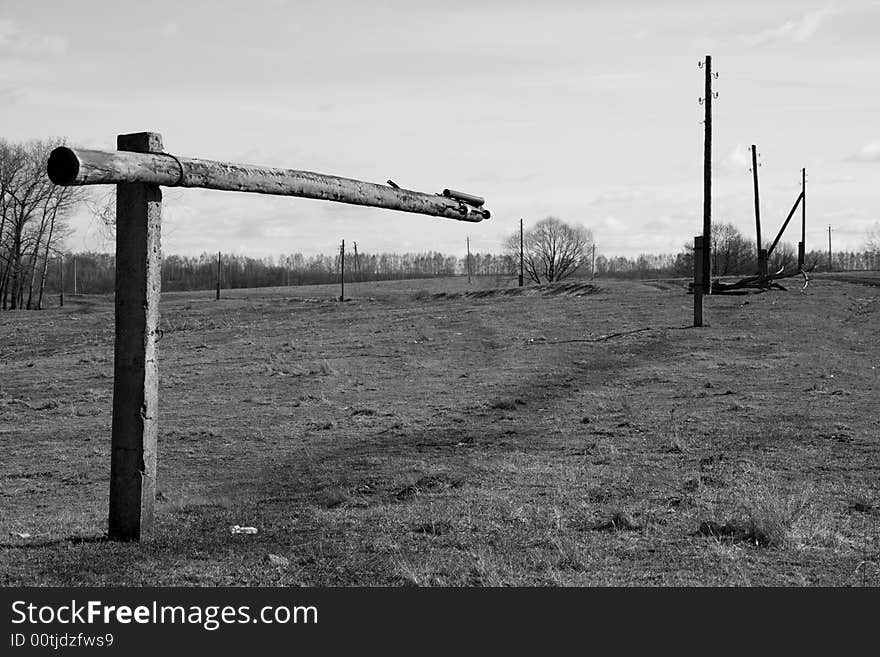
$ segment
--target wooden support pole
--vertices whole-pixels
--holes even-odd
[[[174,156],[169,154],[102,151],[59,147],[51,152],[46,171],[52,182],[59,185],[115,184],[137,182],[158,185],[258,193],[309,198],[423,214],[470,222],[478,222],[491,217],[488,210],[471,206],[459,199],[307,171],[274,168]]]
[[[694,327],[703,327],[703,293],[704,287],[703,278],[705,270],[703,266],[705,258],[704,247],[704,240],[703,236],[696,236],[694,239],[694,275],[693,290],[694,298]]]
[[[796,200],[775,239],[767,251],[768,255],[771,255],[781,238],[797,208],[803,197],[800,193]]]
[[[63,252],[59,256],[59,274],[60,278],[59,285],[60,289],[59,296],[59,306],[62,307],[64,306],[64,267]]]
[[[161,279],[160,235],[162,195],[157,184],[125,183],[117,186],[114,391],[113,398],[109,519],[108,536],[114,540],[141,540],[151,533],[153,522],[157,456],[158,384],[156,337],[158,328]],[[158,152],[163,151],[161,136],[155,133],[118,135],[117,146],[121,151]]]
[[[832,243],[831,238],[832,228],[830,224],[828,227],[828,271],[832,271],[833,267],[832,248]]]
[[[798,266],[799,270],[803,270],[805,265],[806,217],[806,172],[805,168],[802,168],[802,181],[801,200],[802,236],[798,246]]]
[[[217,265],[216,282],[216,300],[219,301],[221,297],[221,251],[218,251]]]
[[[75,296],[78,294],[77,289],[77,257],[74,253],[73,260],[73,295]]]
[[[471,257],[469,245],[469,236],[467,236],[467,266],[468,284],[471,285]]]
[[[341,243],[340,252],[340,281],[341,291],[339,299],[340,303],[344,301],[344,285],[345,263],[344,265],[345,257],[345,245],[344,238]]]
[[[757,154],[756,145],[752,145],[751,150],[754,193],[754,201],[756,228],[756,239],[758,266],[759,285],[763,285],[767,275],[767,252],[762,247],[762,239],[760,215],[759,184]]]
[[[519,269],[518,286],[523,288],[524,284],[524,247],[523,224],[523,218],[520,221],[520,240]]]
[[[705,251],[702,266],[702,285],[704,294],[711,294],[711,209],[711,167],[712,145],[712,75],[711,56],[706,54],[704,63],[705,75],[704,105],[705,109],[704,128],[704,197],[703,220],[703,247]]]
[[[596,247],[595,243],[592,244],[591,265],[591,279],[595,279],[595,263]]]

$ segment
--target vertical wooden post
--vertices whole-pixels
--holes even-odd
[[[159,318],[158,308],[161,284],[161,263],[160,238],[162,195],[159,185],[129,183],[117,185],[116,268],[115,295],[115,345],[109,517],[109,538],[116,540],[141,540],[152,532],[155,496],[158,414],[158,381],[156,340]],[[138,133],[117,136],[117,150],[141,152],[163,152],[161,136],[155,133]]]
[[[703,224],[703,243],[704,255],[702,265],[702,288],[704,294],[711,294],[711,271],[710,267],[711,255],[711,165],[712,143],[712,79],[711,56],[705,55],[705,96],[704,100],[705,112],[704,155],[704,201]]]
[[[60,278],[59,285],[60,289],[59,296],[59,303],[60,307],[64,307],[64,268],[63,253],[59,253],[59,266],[60,272],[59,274]]]
[[[595,256],[596,248],[595,243],[592,244],[591,267],[591,279],[595,279]]]
[[[704,285],[703,278],[705,270],[703,266],[705,258],[704,245],[704,240],[703,236],[696,236],[694,239],[694,280],[693,284],[694,304],[694,327],[703,327],[703,295]]]
[[[828,227],[828,271],[831,271],[833,266],[832,253],[832,247],[831,238],[832,228],[830,224]]]
[[[339,299],[340,303],[344,301],[344,261],[345,257],[344,244],[344,238],[341,243],[340,252],[340,279],[341,291]]]
[[[471,258],[469,244],[469,234],[467,237],[467,266],[468,284],[471,285]]]
[[[357,243],[355,241],[353,245],[355,264],[356,280],[362,281],[362,278],[359,263],[357,247]]]
[[[798,264],[799,270],[803,270],[805,263],[805,244],[806,222],[806,173],[805,168],[802,168],[802,186],[801,199],[802,221],[802,237],[798,247]]]
[[[524,248],[523,225],[523,218],[520,221],[520,248],[519,269],[518,286],[523,288],[524,284]]]
[[[74,253],[73,260],[73,295],[75,296],[78,294],[77,289],[77,258]]]
[[[216,280],[216,300],[219,301],[221,297],[221,251],[218,251],[217,267]]]
[[[762,247],[762,240],[760,216],[759,186],[758,177],[758,167],[756,145],[752,145],[751,148],[754,194],[754,198],[756,229],[756,239],[758,266],[759,284],[763,287],[767,274],[767,252]]]

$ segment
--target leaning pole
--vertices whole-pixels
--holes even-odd
[[[158,394],[157,342],[160,291],[162,186],[199,188],[301,197],[429,215],[474,223],[491,217],[482,198],[446,189],[442,194],[431,194],[313,172],[180,157],[164,152],[161,134],[146,132],[118,136],[116,152],[57,147],[48,158],[47,173],[53,183],[66,186],[117,184],[114,378],[108,535],[113,540],[141,540],[152,534],[154,519],[158,424]]]

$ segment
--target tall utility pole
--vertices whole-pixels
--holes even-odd
[[[761,225],[760,218],[759,184],[758,177],[758,166],[756,145],[751,145],[751,152],[754,192],[754,201],[756,228],[756,238],[759,276],[762,284],[767,274],[767,253],[762,247]]]
[[[357,248],[357,244],[355,241],[353,244],[354,251],[355,265],[355,271],[357,275],[357,280],[362,280],[360,273],[359,261]]]
[[[830,224],[828,227],[828,270],[831,271],[832,269],[832,247],[831,238],[832,228]]]
[[[518,286],[523,288],[524,282],[524,248],[523,225],[523,218],[520,221],[520,248],[519,269]]]
[[[341,243],[340,252],[340,281],[341,291],[339,299],[340,303],[344,301],[344,261],[345,257],[344,242],[344,238]]]
[[[802,236],[798,251],[798,262],[799,270],[803,270],[805,263],[805,246],[806,224],[806,172],[805,168],[802,168],[802,184],[801,199],[802,221]]]
[[[77,258],[74,253],[73,260],[73,293],[75,297],[77,294]]]
[[[221,290],[221,253],[222,252],[218,251],[217,267],[216,278],[216,300],[220,300]]]
[[[703,220],[703,246],[705,250],[702,265],[702,280],[704,293],[711,294],[711,167],[712,141],[712,102],[713,98],[712,85],[711,55],[706,55],[704,64],[705,72],[705,95],[703,100],[705,109],[704,154],[704,197]]]
[[[469,244],[469,236],[467,236],[467,266],[468,284],[471,285],[471,258]]]
[[[59,282],[60,289],[59,302],[60,307],[64,307],[64,269],[63,252],[59,256],[60,281]]]
[[[592,244],[591,265],[591,279],[595,279],[595,259],[596,247],[595,243]]]

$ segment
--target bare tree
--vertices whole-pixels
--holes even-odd
[[[523,234],[523,261],[525,273],[536,283],[559,281],[575,272],[579,266],[585,263],[593,243],[592,231],[581,225],[570,225],[553,216],[543,219]],[[518,262],[520,249],[520,236],[518,231],[508,237],[505,243],[505,249],[508,256],[512,257],[514,262]]]
[[[64,232],[62,224],[65,214],[75,207],[82,195],[81,191],[57,187],[50,182],[45,170],[49,152],[62,141],[56,139],[15,144],[0,140],[0,303],[3,308],[20,309],[26,307],[33,308],[37,274],[40,270],[40,290],[45,285],[46,261],[52,250],[53,244]],[[39,267],[41,256],[44,262],[43,267]],[[38,298],[36,305],[41,306]]]

